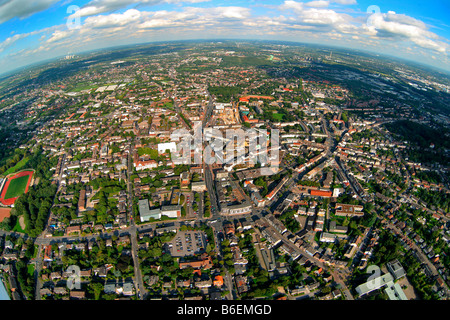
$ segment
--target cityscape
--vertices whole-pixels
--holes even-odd
[[[450,75],[445,71],[401,59],[344,48],[279,40],[213,39],[137,44],[68,55],[0,76],[0,300],[222,300],[448,300],[450,296],[450,192],[449,188],[450,148]]]

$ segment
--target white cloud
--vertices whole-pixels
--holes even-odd
[[[242,29],[249,30],[249,26],[244,24],[252,16],[249,8],[231,6],[229,7],[203,8],[193,7],[185,7],[178,11],[142,11],[135,9],[129,9],[122,13],[113,13],[102,15],[91,16],[84,19],[78,28],[69,29],[65,26],[61,26],[56,30],[52,30],[49,36],[40,41],[41,48],[36,49],[35,54],[47,51],[54,53],[58,52],[63,54],[74,53],[122,44],[128,44],[152,41],[177,40],[184,37],[191,37],[197,33],[213,35],[224,34],[238,36],[246,33]],[[27,52],[31,54],[32,50]]]
[[[368,28],[372,33],[381,38],[389,38],[396,39],[396,38],[408,40],[423,48],[434,50],[438,52],[445,53],[448,49],[449,45],[444,42],[439,40],[439,36],[434,33],[429,31],[423,22],[408,16],[390,11],[387,13],[381,13],[373,14],[368,18],[369,26]]]
[[[0,2],[0,24],[1,24],[14,18],[25,18],[33,14],[47,9],[53,4],[60,0],[42,0],[38,1],[26,0],[6,0]]]
[[[71,33],[72,32],[68,31],[56,30],[47,41],[47,43],[50,43],[57,42],[68,37]]]
[[[296,13],[300,13],[304,8],[304,3],[290,0],[286,0],[283,4],[279,6],[279,9],[282,10],[288,11],[292,10]]]
[[[171,4],[192,3],[197,3],[211,1],[209,0],[92,0],[87,4],[80,9],[77,13],[80,17],[92,16],[93,15],[110,12],[120,9],[125,8],[130,5],[141,5],[151,6],[160,4],[165,3]]]
[[[138,25],[138,28],[143,29],[152,29],[166,27],[177,27],[200,26],[204,24],[211,26],[219,27],[222,23],[228,25],[233,24],[238,27],[240,26],[244,26],[243,22],[250,17],[250,9],[242,7],[236,7],[199,8],[189,7],[184,8],[182,12],[170,11],[160,11],[147,13],[143,19],[144,21]]]
[[[28,36],[28,34],[16,34],[12,36],[7,38],[7,39],[0,43],[0,52],[2,52],[13,45],[18,41]]]
[[[346,19],[347,15],[341,14],[329,9],[322,9],[313,8],[302,11],[299,17],[303,23],[317,25],[331,25],[342,24],[347,23],[348,20]]]
[[[135,9],[130,9],[121,14],[100,15],[98,16],[89,17],[84,21],[85,27],[100,28],[105,28],[123,26],[136,21],[141,18],[141,12]]]
[[[278,7],[281,11],[293,12],[293,19],[288,23],[290,24],[289,28],[302,29],[306,28],[312,31],[322,32],[334,30],[344,33],[358,32],[358,28],[354,23],[354,19],[349,14],[339,13],[331,9],[326,9],[318,7],[306,7],[309,3],[305,3],[288,0]]]
[[[357,4],[357,1],[355,0],[333,0],[333,2],[344,5],[350,5]]]
[[[317,7],[315,8],[324,7],[328,7],[330,3],[329,1],[321,0],[316,0],[312,1],[305,3],[305,6],[310,7]]]
[[[171,9],[155,11],[146,11],[145,6],[137,6],[120,13],[111,11],[134,4],[136,0],[91,0],[82,10],[81,15],[85,17],[78,28],[70,29],[65,25],[56,26],[46,32],[37,31],[43,33],[38,45],[21,52],[28,55],[43,55],[46,59],[50,55],[73,53],[117,45],[157,41],[201,38],[214,37],[285,39],[295,41],[322,43],[364,48],[380,51],[394,50],[394,44],[398,45],[398,51],[409,52],[419,55],[422,49],[432,49],[436,56],[444,61],[449,48],[446,40],[429,31],[425,23],[412,17],[391,11],[377,15],[372,15],[366,22],[363,16],[350,15],[339,11],[331,3],[354,4],[355,0],[314,0],[307,2],[288,0],[275,7],[279,10],[255,15],[249,7],[225,6],[207,8],[191,6],[175,6]],[[19,52],[16,43],[28,37],[29,34],[12,35],[0,44],[2,59],[11,51]],[[144,5],[166,3],[173,4],[203,2],[205,0],[143,0]]]
[[[405,41],[410,41],[414,44],[422,48],[429,49],[442,53],[446,53],[449,49],[449,45],[441,39],[434,33],[429,31],[424,22],[404,14],[397,14],[391,10],[386,13],[376,13],[369,16],[366,23],[362,23],[352,16],[326,8],[315,7],[321,0],[304,3],[291,0],[287,0],[277,8],[283,11],[291,12],[293,17],[286,28],[299,30],[306,29],[305,26],[311,26],[315,28],[308,28],[312,32],[327,33],[329,35],[333,31],[343,34],[347,34],[361,36],[352,40],[363,44],[369,36],[373,39]],[[332,2],[343,4],[352,4],[356,1],[348,0],[336,0]]]
[[[46,28],[39,30],[32,31],[27,33],[15,34],[14,34],[10,37],[6,38],[4,41],[0,42],[0,53],[11,47],[17,43],[18,42],[31,36],[37,35],[38,34],[42,34],[39,40],[41,41],[45,39],[45,37],[44,33],[54,31],[58,26],[53,26],[55,27]]]
[[[213,10],[213,12],[219,15],[219,17],[227,18],[232,19],[244,19],[249,17],[250,15],[250,9],[241,7],[218,7]]]

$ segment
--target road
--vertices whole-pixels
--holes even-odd
[[[178,102],[175,96],[174,101],[174,108],[175,110],[179,115],[180,120],[184,126],[187,130],[190,130],[190,128],[189,124],[185,121],[183,117],[181,117],[182,112],[180,106],[179,108]]]
[[[213,217],[217,217],[220,216],[219,209],[220,211],[219,202],[218,204],[215,190],[214,177],[211,166],[207,164],[204,164],[203,167],[205,175],[205,181],[207,188],[208,193],[210,197],[211,207],[211,212]],[[214,102],[213,98],[209,92],[208,93],[209,101],[205,112],[205,116],[202,122],[202,128],[204,129],[210,125],[209,121],[212,117],[213,110],[214,106]]]
[[[218,257],[221,257],[222,255],[220,248],[220,242],[217,236],[218,232],[223,233],[222,217],[220,215],[220,208],[218,203],[215,189],[214,176],[211,166],[207,164],[203,165],[206,187],[207,187],[207,191],[210,197],[211,209],[211,220],[215,220],[217,222],[210,224],[214,231],[213,233],[215,241],[216,253]],[[208,92],[209,101],[206,109],[204,118],[202,122],[202,128],[206,128],[211,124],[210,121],[212,117],[214,105],[214,100],[210,93]],[[229,292],[226,296],[227,300],[233,300],[236,296],[236,291],[235,293],[232,277],[227,269],[224,278],[224,284]]]
[[[214,100],[210,93],[208,92],[207,92],[209,100],[208,103],[207,109],[206,109],[204,118],[202,123],[202,127],[205,128],[209,126],[210,125],[210,121],[212,118],[214,106]]]
[[[213,175],[212,170],[210,166],[205,164],[204,166],[205,180],[206,185],[208,194],[210,198],[211,207],[211,211],[212,217],[216,217],[216,218],[220,216],[220,212],[219,211],[220,209],[215,190],[214,176]]]
[[[133,159],[132,150],[134,150],[133,141],[130,144],[130,151],[128,157],[127,184],[127,193],[128,209],[130,226],[128,230],[130,237],[132,250],[132,254],[134,269],[134,276],[137,298],[144,301],[147,292],[144,286],[139,261],[138,255],[137,232],[137,228],[135,222],[135,217],[133,203],[133,191],[131,178],[133,171]]]
[[[41,289],[42,284],[39,275],[43,265],[42,250],[42,245],[38,245],[38,252],[35,259],[34,258],[35,266],[34,276],[35,282],[35,300],[41,300],[40,287]]]
[[[136,292],[138,299],[143,300],[145,299],[147,294],[147,290],[145,289],[140,268],[139,260],[138,255],[137,230],[137,229],[135,225],[134,225],[129,228],[131,242],[133,263],[134,267],[134,277],[136,289]]]
[[[221,251],[221,242],[219,238],[219,234],[220,234],[224,235],[223,224],[223,219],[220,217],[214,220],[210,219],[215,222],[210,222],[210,225],[213,230],[214,239],[215,245],[215,249],[217,257],[222,257],[223,255]],[[224,284],[226,288],[229,292],[226,296],[227,300],[233,300],[235,299],[237,295],[234,289],[234,287],[232,277],[228,271],[229,270],[227,270],[224,277]]]

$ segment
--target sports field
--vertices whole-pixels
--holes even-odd
[[[14,179],[10,181],[9,186],[7,190],[5,195],[5,199],[8,199],[17,197],[24,193],[28,184],[29,176],[23,176]]]
[[[14,203],[20,195],[27,192],[33,176],[34,171],[27,170],[8,176],[1,191],[0,197],[0,201],[3,205],[10,206],[14,204]]]

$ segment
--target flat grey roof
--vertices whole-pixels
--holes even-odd
[[[148,200],[146,199],[142,200],[139,200],[139,211],[141,215],[148,215],[150,211],[149,204]]]

